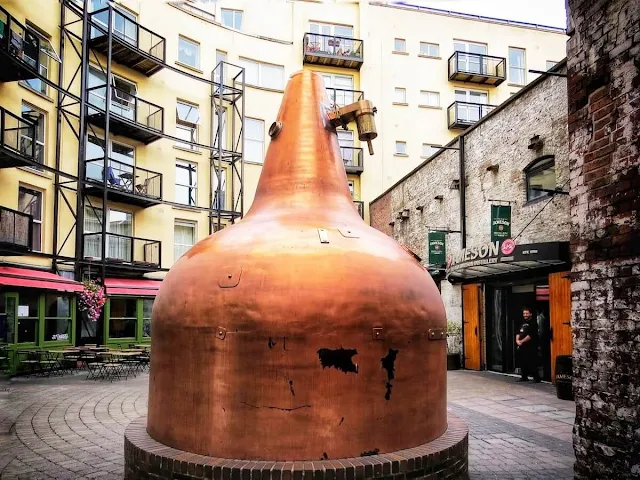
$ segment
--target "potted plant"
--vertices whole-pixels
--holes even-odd
[[[106,301],[105,293],[103,287],[92,280],[87,280],[83,282],[84,289],[80,292],[78,309],[91,321],[95,322],[99,319],[102,309]]]
[[[461,324],[451,321],[447,321],[447,370],[458,370],[461,366],[461,345],[462,341],[461,334]]]

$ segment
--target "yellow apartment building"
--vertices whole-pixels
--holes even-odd
[[[269,125],[274,121],[289,74],[304,68],[324,75],[330,106],[343,106],[367,97],[378,107],[375,155],[362,148],[354,125],[338,133],[354,205],[367,220],[369,201],[461,132],[564,56],[566,34],[560,29],[418,7],[402,2],[363,0],[326,1],[300,0],[0,0],[0,343],[25,348],[82,343],[137,343],[149,340],[151,305],[160,280],[176,259],[198,240],[241,218],[251,205],[268,142]],[[106,286],[107,300],[101,321],[93,323],[76,314],[74,293],[82,289],[78,281],[94,277]]]

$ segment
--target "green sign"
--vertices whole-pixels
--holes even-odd
[[[511,238],[511,206],[495,205],[491,205],[491,242],[499,241],[500,243],[506,239]]]
[[[446,265],[446,232],[442,231],[428,231],[428,238],[429,264],[433,266],[442,266]]]

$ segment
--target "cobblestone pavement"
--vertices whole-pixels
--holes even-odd
[[[84,374],[58,378],[15,379],[0,386],[0,476],[1,480],[20,479],[78,479],[82,478],[123,479],[123,433],[130,421],[146,413],[148,375],[112,383],[86,381]],[[553,386],[546,384],[515,384],[514,378],[483,372],[449,371],[449,411],[468,422],[470,429],[469,465],[471,479],[571,479],[574,459],[571,438],[574,409],[573,402],[557,400]]]

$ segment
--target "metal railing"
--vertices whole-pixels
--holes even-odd
[[[125,91],[114,86],[111,86],[112,97],[110,104],[110,112],[118,117],[131,121],[140,126],[160,132],[164,132],[164,108],[160,106],[144,100]],[[102,112],[105,112],[106,104],[106,85],[100,85],[87,89],[87,100],[90,106]],[[96,112],[92,112],[90,107],[90,114]]]
[[[364,99],[364,92],[362,91],[335,88],[331,87],[326,87],[327,95],[329,99],[332,108],[338,107],[339,108]]]
[[[161,264],[161,242],[159,241],[111,233],[106,233],[106,261],[113,263],[126,263],[159,267]],[[83,234],[84,246],[84,258],[101,260],[101,248],[102,232],[96,233],[87,233]]]
[[[342,157],[345,167],[363,167],[363,149],[358,147],[348,147],[340,146],[341,153]]]
[[[162,174],[109,158],[108,165],[106,170],[107,180],[107,187],[135,195],[160,200],[162,197]],[[103,183],[105,173],[104,166],[104,157],[85,160],[85,165],[86,179]]]
[[[24,63],[37,73],[39,69],[40,39],[8,13],[9,12],[0,6],[0,49],[5,51],[11,56]],[[8,68],[5,64],[1,68]]]
[[[363,40],[340,36],[309,33],[305,33],[303,41],[303,53],[307,55],[323,55],[338,58],[343,58],[361,60],[363,59]]]
[[[364,202],[360,201],[356,201],[354,200],[353,202],[360,216],[364,219]]]
[[[112,17],[113,26],[112,30],[114,37],[136,49],[159,60],[159,61],[164,62],[166,58],[166,43],[165,38],[146,28],[117,10],[113,8]],[[109,7],[105,7],[90,14],[91,27],[91,39],[106,35],[108,31],[108,25]]]
[[[505,58],[465,52],[455,51],[448,61],[448,67],[449,79],[458,73],[462,73],[472,75],[487,76],[505,79]]]
[[[36,154],[36,145],[34,140],[36,133],[36,124],[33,122],[20,117],[1,107],[0,108],[0,147],[8,149],[20,154],[29,159],[35,162]]]
[[[31,215],[5,207],[0,206],[0,244],[10,245],[20,247],[30,250],[32,249],[33,229],[33,219]]]
[[[497,107],[493,105],[456,101],[449,106],[447,112],[449,128],[460,126],[468,126],[472,125],[481,119]]]

